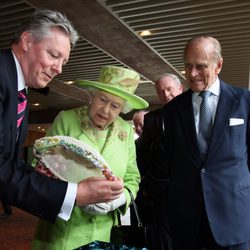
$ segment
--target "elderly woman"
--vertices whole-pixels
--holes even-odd
[[[35,236],[33,242],[32,249],[53,250],[71,250],[96,240],[110,242],[110,236],[111,228],[118,223],[118,217],[119,213],[124,214],[131,201],[129,189],[135,197],[138,190],[138,186],[140,179],[139,172],[136,163],[136,157],[134,139],[134,132],[131,124],[122,119],[119,115],[122,112],[127,112],[133,109],[142,109],[148,106],[147,102],[134,94],[140,79],[139,74],[131,70],[119,67],[110,66],[106,66],[102,68],[98,82],[80,80],[79,85],[89,90],[91,97],[89,105],[71,110],[60,112],[47,134],[48,136],[59,135],[64,135],[76,138],[86,143],[99,152],[108,163],[114,175],[123,179],[124,183],[124,193],[115,201],[105,204],[91,205],[81,208],[75,206],[70,220],[66,222],[58,218],[54,225],[40,219],[37,226]]]

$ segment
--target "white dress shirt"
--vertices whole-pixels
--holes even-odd
[[[220,82],[218,78],[218,76],[215,81],[210,87],[210,88],[207,90],[211,92],[211,94],[208,98],[208,104],[210,108],[212,113],[213,123],[214,123],[215,116],[219,98],[220,92]],[[192,95],[192,99],[194,114],[195,123],[197,135],[198,135],[199,131],[199,124],[200,106],[202,101],[202,97],[200,96],[199,95],[200,92],[194,92]]]

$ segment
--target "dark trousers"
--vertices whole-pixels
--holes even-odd
[[[165,217],[160,210],[161,206],[156,204],[158,203],[147,197],[143,196],[143,194],[139,192],[136,201],[137,206],[140,219],[143,225],[147,227],[148,231],[147,235],[148,245],[149,250],[170,250],[168,246],[169,242],[169,238],[167,226],[166,225],[163,221],[163,217]],[[135,214],[133,210],[133,206],[131,206],[131,224],[133,225],[137,225],[137,220]]]
[[[150,250],[171,250],[171,248],[169,246],[170,242],[170,238],[168,233],[168,229],[166,227],[162,222],[163,221],[156,215],[153,222],[152,222],[148,225],[149,231],[149,242]]]
[[[11,214],[12,212],[11,206],[4,200],[1,200],[2,205],[4,212],[4,214]]]
[[[249,246],[248,242],[238,245],[226,247],[223,247],[217,244],[213,236],[208,220],[205,210],[203,205],[201,220],[201,223],[198,237],[199,238],[194,241],[185,242],[178,240],[173,240],[173,250],[225,250],[249,250]]]

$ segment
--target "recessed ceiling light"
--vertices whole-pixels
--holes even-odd
[[[31,105],[35,106],[39,106],[41,104],[39,103],[35,103]]]
[[[140,35],[140,36],[144,37],[142,36],[147,36],[152,35],[151,31],[149,30],[145,30],[141,32]]]
[[[74,81],[66,81],[63,83],[68,84],[69,84],[69,85],[74,83]]]

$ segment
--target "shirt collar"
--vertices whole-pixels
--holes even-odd
[[[214,95],[217,96],[219,96],[220,92],[220,82],[218,77],[216,77],[216,79],[214,83],[212,84],[208,90],[209,91]],[[199,95],[200,92],[194,92],[193,94],[195,97]]]
[[[25,87],[26,89],[24,77],[22,72],[21,67],[13,51],[12,52],[15,62],[17,71],[17,77],[18,87],[18,91],[23,90]]]
[[[220,92],[220,82],[218,77],[216,77],[216,79],[214,83],[215,84],[212,84],[208,90],[214,95],[219,96]]]

